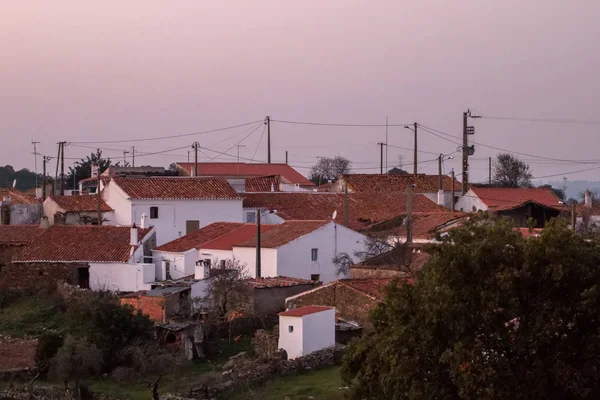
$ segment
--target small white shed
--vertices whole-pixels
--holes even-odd
[[[287,351],[288,359],[292,359],[306,355],[316,351],[335,346],[335,308],[324,306],[307,306],[290,310],[279,314],[279,348]]]

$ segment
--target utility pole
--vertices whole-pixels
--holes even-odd
[[[452,212],[455,212],[455,180],[454,169],[452,169],[451,174],[451,208]]]
[[[64,141],[59,143],[60,147],[61,161],[61,170],[60,179],[61,177],[60,184],[60,195],[64,197],[64,148],[66,141],[65,143]]]
[[[492,157],[489,157],[489,171],[488,184],[491,186],[492,167]]]
[[[571,218],[571,226],[573,231],[577,230],[576,229],[576,203],[573,203],[572,205]]]
[[[261,234],[260,230],[261,222],[261,212],[260,208],[256,211],[257,233],[256,258],[256,278],[260,278],[261,276]]]
[[[462,189],[463,195],[467,193],[468,189],[468,142],[467,135],[468,111],[463,113],[463,140],[462,153],[463,157],[462,174]]]
[[[406,191],[407,199],[407,213],[406,222],[407,234],[407,238],[406,243],[411,244],[413,240],[412,237],[412,203],[413,197],[412,186],[410,183],[407,187]]]
[[[132,167],[135,167],[135,146],[132,146]]]
[[[96,192],[97,200],[97,225],[102,225],[101,201],[100,192],[101,183],[101,179],[100,175],[101,175],[100,167],[101,163],[100,154],[101,154],[100,149],[97,149],[97,164],[98,162],[97,171],[97,188]]]
[[[383,166],[384,160],[383,162],[384,157],[383,146],[386,144],[382,142],[379,142],[376,144],[380,146],[380,174],[383,174]]]
[[[50,159],[50,157],[44,156],[43,157],[43,173],[42,192],[42,199],[45,200],[46,198],[46,164]]]
[[[387,175],[388,169],[388,148],[387,143],[389,143],[388,138],[388,118],[386,115],[386,122],[385,120],[386,125],[385,130],[386,137],[385,138],[386,147],[385,158],[385,169]]]
[[[59,163],[61,152],[61,146],[60,142],[59,142],[56,166],[55,174],[55,178],[53,182],[52,189],[52,195],[56,195],[57,188],[56,186],[58,181],[58,177]]]
[[[414,122],[414,166],[413,170],[414,175],[417,175],[417,155],[418,151],[417,140],[417,132],[418,126],[417,122]]]
[[[438,189],[439,191],[443,190],[442,168],[442,163],[444,155],[442,154],[440,154],[438,158],[438,172],[439,176]]]
[[[265,123],[267,126],[267,138],[268,158],[268,162],[270,165],[271,161],[271,138],[270,121],[271,121],[269,116],[266,116]]]
[[[286,149],[285,156],[285,160],[287,166],[288,163],[288,152]]]
[[[349,227],[349,201],[348,186],[346,182],[344,189],[344,217],[345,225],[348,229]]]
[[[197,141],[195,142],[194,142],[192,147],[193,147],[195,155],[194,162],[193,176],[196,177],[198,176],[198,147],[199,143]]]
[[[30,143],[32,143],[34,150],[34,157],[35,175],[35,181],[36,189],[38,186],[38,179],[37,160],[37,144],[41,142],[37,141],[33,141]]]
[[[123,153],[124,157],[124,162],[123,167],[127,166],[126,165],[126,155],[129,154],[129,151],[125,151],[124,149]]]

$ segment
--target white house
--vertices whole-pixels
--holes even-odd
[[[340,225],[326,221],[289,221],[275,225],[261,225],[261,266],[259,272],[257,266],[257,226],[253,224],[216,223],[161,246],[152,251],[157,270],[157,276],[166,276],[167,272],[174,279],[195,274],[198,266],[235,259],[244,265],[250,277],[274,277],[281,276],[326,282],[346,277],[345,274],[339,274],[333,262],[335,255],[344,252],[351,253],[364,250],[366,236]]]
[[[144,214],[149,218],[148,223],[156,228],[158,245],[166,243],[215,222],[221,221],[230,222],[240,222],[242,218],[242,200],[226,180],[218,178],[158,177],[146,178],[113,178],[106,186],[103,192],[103,197],[107,204],[114,209],[114,225],[130,225],[135,221],[139,221]]]
[[[155,281],[155,266],[151,263],[145,263],[145,256],[149,256],[150,250],[155,244],[155,228],[81,225],[54,225],[47,228],[12,261],[17,268],[36,268],[39,272],[46,268],[55,271],[47,276],[41,276],[40,279],[55,279],[60,270],[66,275],[64,279],[82,287],[97,290],[108,290],[117,292],[145,290],[151,289],[151,283]]]
[[[97,224],[98,216],[97,212],[98,208],[98,196],[94,195],[54,196],[50,195],[43,203],[44,214],[52,225],[59,222],[54,220],[59,217],[62,223],[71,225],[76,224]],[[101,198],[100,200],[100,208],[103,224],[109,224],[113,218],[113,209],[106,204]]]
[[[488,188],[471,186],[470,190],[457,201],[455,208],[459,211],[469,212],[482,211],[488,211],[492,212],[516,208],[521,205],[528,202],[534,202],[543,206],[557,209],[559,210],[565,208],[560,199],[548,188]]]
[[[307,306],[280,313],[279,316],[279,348],[286,350],[289,359],[297,358],[322,349],[330,348],[335,346],[335,308],[324,306]]]

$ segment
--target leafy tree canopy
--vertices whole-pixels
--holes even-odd
[[[408,174],[408,172],[403,169],[402,169],[398,167],[391,168],[388,172],[389,175],[404,174]]]
[[[533,177],[530,166],[511,154],[507,153],[502,153],[497,156],[496,160],[494,163],[493,180],[493,184],[500,187],[509,187],[513,188],[524,187],[532,187],[531,179]]]
[[[565,191],[564,190],[560,188],[556,188],[549,184],[545,184],[545,185],[538,186],[541,188],[547,188],[549,189],[558,197],[564,202],[566,199]]]
[[[563,220],[550,220],[540,237],[525,239],[505,220],[496,220],[484,214],[473,218],[461,228],[451,231],[441,244],[431,248],[432,259],[421,271],[413,285],[390,285],[384,302],[371,315],[375,332],[354,341],[345,357],[342,373],[345,380],[352,383],[351,398],[358,399],[552,399],[600,398],[600,289],[600,247],[569,230]]]
[[[102,158],[102,150],[95,153],[92,153],[88,156],[74,163],[73,167],[69,167],[69,171],[65,178],[65,187],[68,189],[77,189],[79,180],[91,177],[92,169],[92,164],[97,164],[99,159],[100,173],[102,172],[112,165],[110,158]],[[115,165],[119,165],[118,161]]]
[[[23,190],[31,189],[36,187],[36,175],[37,177],[37,183],[41,185],[42,179],[42,174],[37,174],[27,169],[15,170],[10,164],[0,168],[0,187],[7,188],[12,188],[15,180],[16,180],[16,189]]]
[[[309,179],[317,185],[327,183],[328,180],[334,181],[338,179],[341,175],[350,173],[352,164],[350,160],[339,155],[334,157],[320,157],[318,163],[312,167],[309,173]]]

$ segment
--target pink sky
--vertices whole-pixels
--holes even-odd
[[[376,124],[385,122],[386,115],[392,124],[417,122],[455,135],[461,132],[462,112],[469,108],[481,115],[589,120],[600,120],[597,110],[600,98],[600,54],[596,42],[600,34],[600,2],[555,0],[365,1],[336,0],[318,1],[128,1],[88,2],[68,1],[19,1],[4,5],[0,19],[0,163],[34,169],[31,140],[41,141],[40,153],[55,155],[57,141],[124,140],[195,132],[263,119],[267,115],[280,120]],[[304,173],[317,157],[338,154],[351,158],[358,172],[379,172],[379,150],[376,143],[385,139],[384,128],[333,128],[273,123],[273,159],[282,162],[288,149],[291,163]],[[533,123],[484,119],[476,121],[476,140],[501,148],[565,159],[600,159],[595,146],[600,125]],[[139,152],[151,152],[188,145],[197,139],[203,147],[224,151],[243,137],[241,129],[191,137],[149,142],[101,145],[112,158],[122,159],[121,150],[135,144]],[[552,162],[529,158],[536,177],[583,169],[591,165]],[[456,145],[423,132],[419,141],[422,150],[434,153],[456,151]],[[486,179],[487,158],[498,152],[479,146],[472,164],[472,180]],[[168,155],[144,156],[135,163],[165,165],[187,158],[187,149]],[[407,129],[389,128],[389,144],[412,148],[412,136]],[[254,158],[262,127],[242,143],[241,157]],[[412,152],[390,147],[388,165],[396,164],[399,156],[411,164]],[[67,147],[66,157],[81,157],[93,150],[72,145]],[[600,169],[568,176],[572,179],[595,179]],[[422,172],[437,172],[437,163],[422,164]],[[255,159],[267,159],[264,138]],[[460,170],[460,161],[450,160],[445,167]],[[436,155],[422,153],[421,160],[433,159]]]

